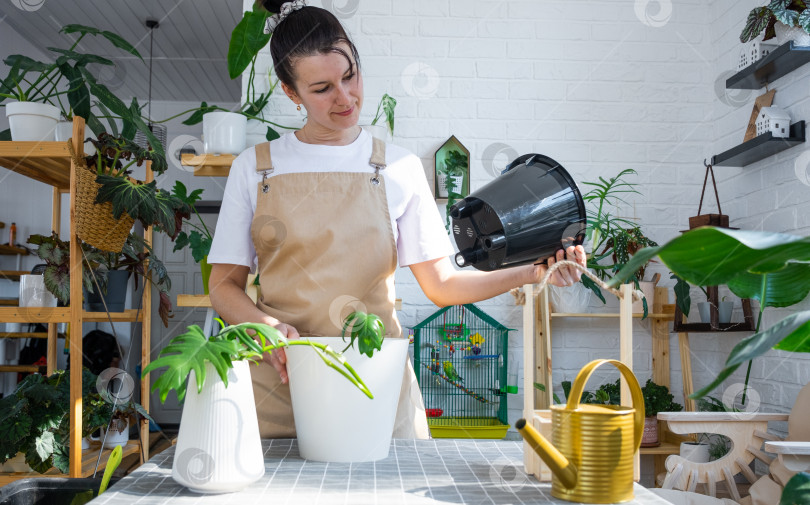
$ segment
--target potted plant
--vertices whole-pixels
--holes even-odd
[[[43,280],[46,288],[65,306],[69,305],[70,293],[69,285],[70,273],[69,242],[61,240],[56,233],[52,232],[50,236],[36,234],[29,237],[26,242],[35,246],[35,254],[46,263],[46,267],[43,272]],[[88,292],[94,292],[93,280],[89,269],[84,269],[82,277],[83,281],[83,288]],[[93,258],[93,248],[86,244],[82,244],[83,253]],[[98,262],[90,261],[91,267],[97,266]]]
[[[201,269],[204,294],[209,294],[208,283],[212,267],[206,260],[213,241],[213,237],[197,210],[194,204],[201,199],[202,189],[195,189],[189,193],[183,182],[177,181],[172,191],[173,196],[186,203],[198,219],[199,225],[194,223],[187,219],[183,219],[183,224],[189,226],[193,229],[188,233],[181,230],[176,238],[173,252],[177,252],[188,246],[196,263],[200,264]]]
[[[370,124],[362,126],[373,136],[385,141],[390,139],[394,135],[394,130],[396,99],[385,93],[378,104],[374,118]],[[385,115],[385,124],[377,125],[378,121]]]
[[[176,391],[178,400],[185,401],[172,472],[173,479],[182,485],[201,492],[228,492],[240,489],[264,476],[264,466],[249,368],[249,364],[278,348],[286,347],[288,352],[298,346],[306,346],[328,367],[336,371],[369,398],[373,398],[371,391],[341,354],[325,344],[303,339],[288,340],[276,329],[264,324],[244,323],[226,326],[214,336],[206,337],[197,325],[189,326],[186,333],[174,337],[157,359],[144,368],[143,375],[161,368],[168,367],[153,383],[152,390],[157,390],[163,403],[171,390]],[[187,380],[192,393],[187,395]],[[367,338],[359,343],[369,343]]]
[[[780,45],[792,40],[798,46],[810,46],[810,11],[805,0],[771,0],[767,6],[758,7],[751,10],[740,36],[741,42],[745,43],[754,39],[764,32],[763,40],[768,40],[775,37]]]
[[[13,458],[22,459],[35,471],[44,473],[53,467],[64,473],[68,472],[69,458],[68,449],[70,380],[67,371],[59,370],[47,377],[37,374],[28,375],[17,387],[13,394],[0,399],[0,429],[5,434],[0,439],[0,464]],[[83,412],[82,436],[87,436],[106,425],[109,419],[104,413],[109,413],[110,405],[95,392],[96,376],[84,368],[82,384],[83,403],[88,406]]]
[[[755,334],[744,339],[733,348],[724,366],[711,383],[692,395],[694,399],[702,398],[735,372],[742,363],[749,362],[745,383],[747,389],[751,360],[765,353],[772,348],[795,352],[810,352],[810,311],[794,311],[768,329],[761,331],[762,314],[767,307],[790,307],[804,300],[810,292],[810,238],[770,232],[747,231],[710,227],[701,227],[687,232],[661,246],[645,248],[637,253],[608,284],[614,287],[631,276],[638,266],[656,256],[676,275],[695,285],[726,285],[737,297],[756,299],[760,302]],[[744,391],[741,402],[744,406],[746,396]]]
[[[587,265],[601,280],[607,281],[628,262],[639,249],[656,244],[646,236],[638,224],[628,219],[620,217],[614,214],[621,204],[627,204],[623,197],[629,194],[640,194],[636,188],[636,184],[625,180],[626,176],[638,174],[633,169],[625,169],[609,179],[600,177],[598,182],[583,182],[582,184],[593,187],[582,197],[588,206],[586,235]],[[655,283],[644,279],[646,262],[627,280],[633,282],[636,288],[652,293]],[[582,276],[582,285],[590,290],[604,303],[607,303],[600,289],[590,278]],[[641,302],[641,306],[634,306],[634,312],[643,312],[645,317],[651,307],[652,295],[650,294]],[[556,292],[558,299],[563,296],[560,289],[552,289],[552,302]],[[588,297],[582,294],[583,306],[587,307]]]
[[[445,154],[444,162],[440,164],[437,172],[438,182],[438,198],[447,198],[446,207],[446,228],[449,233],[450,227],[450,210],[457,200],[464,197],[460,192],[463,187],[463,181],[468,165],[468,156],[457,149],[451,149]]]
[[[674,402],[674,398],[666,386],[658,385],[654,383],[650,378],[642,388],[642,394],[644,399],[645,419],[644,432],[641,445],[644,447],[652,447],[660,445],[658,433],[658,421],[656,416],[660,412],[678,412],[683,410],[683,406]]]

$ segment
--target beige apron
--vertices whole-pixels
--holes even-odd
[[[385,167],[385,143],[375,138],[370,163],[376,173],[325,172],[293,173],[270,176],[273,171],[269,142],[256,145],[257,171],[262,174],[251,232],[258,259],[258,273],[260,277],[260,296],[257,305],[263,312],[296,328],[300,335],[340,336],[343,320],[351,311],[358,310],[377,314],[385,324],[387,338],[402,338],[402,330],[395,313],[394,275],[397,263],[397,253],[388,209],[384,178],[379,174]],[[270,364],[251,367],[261,438],[291,438],[296,436],[289,387],[281,382],[278,374]],[[430,438],[422,398],[412,366],[408,360],[403,379],[394,431],[394,438]],[[336,373],[335,380],[344,380]]]

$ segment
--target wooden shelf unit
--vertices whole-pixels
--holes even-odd
[[[69,477],[80,477],[85,475],[85,457],[81,452],[82,394],[82,326],[83,322],[142,322],[141,366],[145,367],[150,361],[151,290],[143,289],[143,309],[138,313],[134,309],[112,314],[89,312],[84,311],[80,302],[83,298],[81,274],[82,270],[82,257],[75,225],[75,198],[70,198],[70,230],[68,238],[70,242],[70,299],[75,302],[69,307],[34,307],[0,308],[0,322],[23,322],[48,324],[47,366],[44,371],[49,375],[55,370],[57,339],[57,323],[68,322],[76,338],[70,339],[70,466]],[[78,168],[71,160],[69,142],[73,143],[74,151],[82,156],[85,121],[80,117],[74,117],[72,139],[67,142],[0,142],[0,166],[29,178],[52,186],[52,230],[60,234],[61,200],[63,194],[76,194],[76,178],[75,173]],[[150,383],[147,377],[141,379],[141,404],[149,411]],[[142,420],[140,427],[140,439],[149,440],[148,421]],[[152,244],[152,231],[150,227],[143,234],[147,244]],[[147,164],[146,182],[150,182],[154,177]],[[140,443],[136,441],[128,445],[134,445],[134,452],[140,452]],[[142,453],[144,459],[148,459],[148,447]],[[24,371],[40,371],[39,367],[31,366],[36,369]],[[0,476],[3,480],[9,476]]]
[[[214,154],[204,154],[200,155],[186,154],[181,154],[181,165],[194,167],[194,176],[204,176],[227,177],[229,174],[230,168],[235,158],[235,155],[225,154],[220,155]]]
[[[24,256],[29,254],[28,250],[24,248],[15,246],[11,246],[7,244],[0,244],[0,255],[22,255]]]

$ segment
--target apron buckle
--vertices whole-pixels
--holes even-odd
[[[267,176],[267,172],[266,170],[262,172],[262,192],[266,194],[269,190],[269,186],[266,181]]]
[[[385,168],[385,167],[377,164],[371,163],[370,164],[373,168],[374,166],[375,171],[374,175],[370,180],[371,184],[375,185],[373,186],[378,186],[380,183],[379,174],[381,169]]]

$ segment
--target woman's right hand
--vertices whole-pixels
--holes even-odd
[[[272,351],[274,352],[264,355],[262,360],[274,367],[279,374],[282,383],[287,384],[289,379],[288,378],[286,363],[287,363],[285,350],[283,347]],[[281,332],[288,340],[300,338],[297,330],[292,326],[281,322],[271,325]]]

